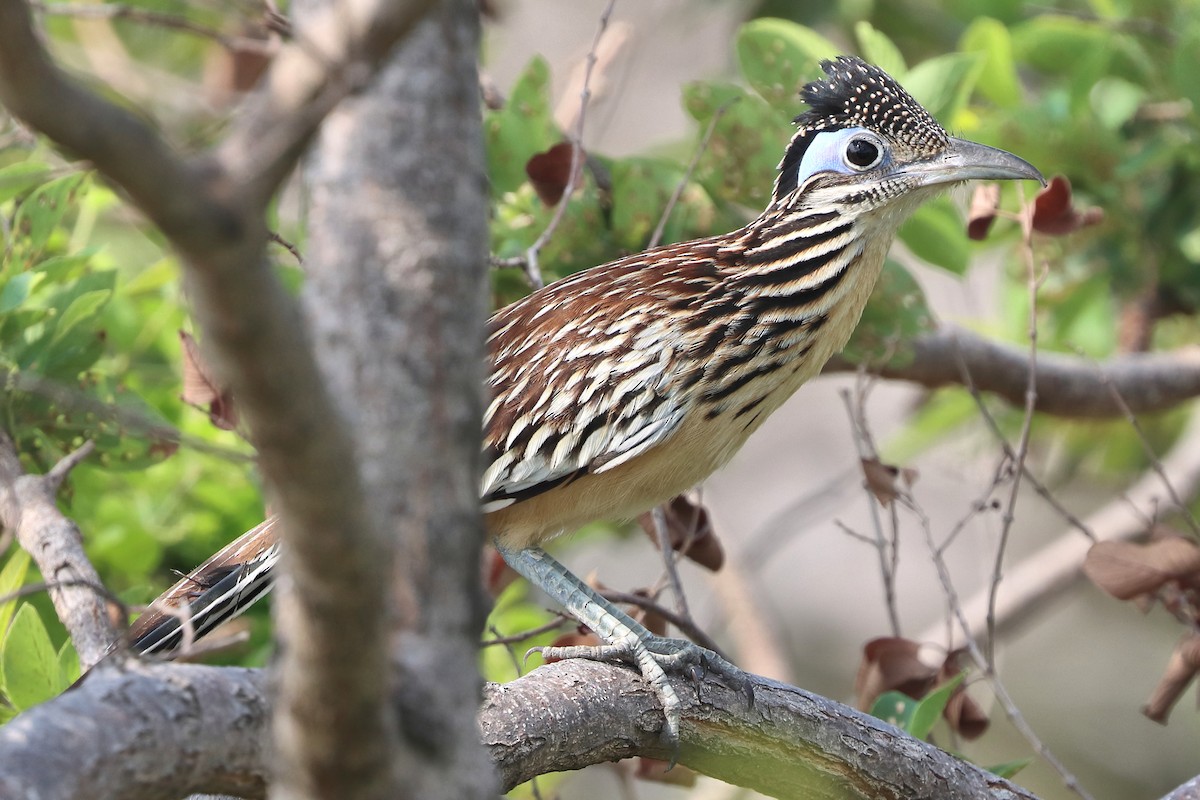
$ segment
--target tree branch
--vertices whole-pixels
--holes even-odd
[[[119,666],[105,663],[89,673],[71,690],[26,712],[0,729],[0,797],[52,800],[158,800],[198,791],[221,792],[247,797],[261,797],[265,794],[266,756],[265,749],[268,714],[266,674],[260,670],[183,665],[153,665],[131,660]]]
[[[134,661],[125,667],[101,666],[69,692],[30,711],[0,730],[0,796],[137,800],[204,791],[261,797],[266,771],[262,736],[267,726],[266,677],[263,671],[190,665],[152,665]],[[753,687],[753,704],[741,689],[724,687],[716,676],[671,678],[685,703],[679,763],[709,775],[777,797],[809,796],[845,800],[885,797],[920,797],[926,800],[1036,800],[1033,794],[858,711],[791,686],[746,674]],[[654,694],[634,670],[589,661],[571,660],[545,666],[509,684],[488,686],[478,720],[484,742],[508,789],[540,774],[640,755],[662,759],[672,756],[658,739],[663,717]]]
[[[679,763],[716,778],[772,796],[840,798],[917,797],[933,800],[1034,797],[1020,788],[860,712],[811,693],[763,678],[743,674],[753,685],[753,703],[740,688],[728,688],[711,675],[698,682],[672,675],[672,681],[684,704]],[[508,789],[539,774],[638,755],[668,760],[672,755],[658,738],[663,716],[654,695],[632,670],[583,660],[571,660],[545,666],[509,684],[489,686],[479,720],[484,740]]]
[[[25,475],[13,442],[4,431],[0,429],[0,526],[15,533],[18,543],[31,555],[49,586],[49,594],[58,616],[69,632],[84,669],[100,660],[117,634],[110,615],[105,591],[98,574],[83,551],[81,534],[76,525],[58,511],[55,496],[69,471],[94,449],[90,442],[65,457],[43,476]]]
[[[1036,411],[1071,418],[1106,418],[1123,416],[1125,412],[1112,395],[1114,389],[1136,415],[1169,409],[1200,395],[1200,347],[1188,347],[1169,353],[1123,355],[1100,364],[1081,357],[1041,352],[1036,365]],[[963,384],[962,368],[966,369],[979,390],[993,392],[1017,406],[1023,405],[1030,376],[1029,351],[987,339],[963,329],[947,325],[912,340],[913,361],[899,365],[868,366],[868,371],[885,378],[909,381],[930,388]],[[860,367],[837,356],[826,365],[825,373],[854,372]]]

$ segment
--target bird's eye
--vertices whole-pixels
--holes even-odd
[[[844,154],[845,164],[858,171],[864,171],[877,165],[881,162],[883,154],[882,149],[878,143],[872,139],[864,136],[852,138],[847,144]]]

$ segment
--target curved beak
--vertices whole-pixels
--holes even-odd
[[[930,159],[912,164],[903,169],[903,173],[920,179],[920,185],[927,186],[977,179],[988,180],[1035,180],[1045,186],[1046,182],[1041,173],[1026,161],[1005,151],[962,139],[951,138],[949,147],[942,153]]]

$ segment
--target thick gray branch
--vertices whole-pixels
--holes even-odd
[[[50,585],[49,594],[58,616],[70,634],[84,669],[99,661],[116,635],[100,578],[84,552],[79,528],[58,510],[55,498],[67,471],[76,461],[70,457],[43,477],[24,474],[13,441],[0,429],[0,526],[15,533],[18,542],[33,558],[44,578]]]
[[[149,665],[131,661],[124,665],[103,664],[58,698],[28,711],[0,729],[0,797],[48,800],[160,800],[199,791],[222,792],[245,797],[261,797],[265,791],[265,734],[268,716],[265,673],[259,670],[182,665]]]
[[[1200,395],[1200,347],[1189,347],[1169,353],[1134,354],[1116,357],[1101,363],[1080,357],[1039,352],[1037,363],[1037,411],[1072,418],[1120,417],[1125,413],[1111,393],[1116,390],[1135,414],[1167,410]],[[868,371],[886,378],[914,382],[929,388],[965,384],[964,368],[977,388],[999,395],[1017,406],[1024,404],[1029,372],[1028,349],[1002,344],[953,326],[944,326],[934,332],[920,335],[911,344],[915,358],[907,364],[870,367]],[[825,368],[826,373],[856,371],[859,366],[835,357]]]
[[[139,799],[204,791],[260,797],[266,771],[262,740],[267,721],[265,675],[255,670],[132,663],[124,668],[103,666],[74,689],[0,729],[0,797]],[[883,797],[919,797],[925,800],[1035,800],[1034,795],[853,709],[793,687],[746,674],[754,689],[753,704],[742,691],[723,686],[716,677],[672,679],[685,702],[680,763],[706,774],[777,797],[817,800],[860,800]],[[656,700],[641,678],[629,669],[585,661],[573,660],[545,666],[510,684],[488,686],[478,717],[479,731],[507,788],[540,774],[635,756],[669,758],[658,736],[663,719]]]
[[[746,674],[753,683],[753,703],[741,690],[724,686],[713,676],[698,682],[671,677],[684,704],[679,762],[700,772],[775,797],[814,800],[863,800],[887,797],[918,797],[924,800],[1034,799],[1034,794],[907,735],[885,723],[827,699],[784,684]],[[671,757],[657,737],[663,720],[656,699],[639,677],[629,670],[589,661],[572,660],[545,666],[510,684],[490,686],[479,718],[484,740],[508,788],[541,774],[636,755],[665,759]]]

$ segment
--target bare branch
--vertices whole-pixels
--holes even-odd
[[[714,112],[683,175],[675,187],[663,211],[652,235],[647,245],[647,249],[653,249],[660,243],[666,226],[672,213],[697,166],[700,159],[706,150],[718,123],[731,106],[740,98],[734,97],[717,108]]]
[[[995,556],[986,615],[987,636],[985,641],[987,666],[990,673],[995,673],[995,614],[997,597],[1003,577],[1003,568],[1020,492],[1021,480],[1024,475],[1038,395],[1038,293],[1040,282],[1033,246],[1033,204],[1025,204],[1023,187],[1018,187],[1021,203],[1022,253],[1026,264],[1028,301],[1028,362],[1022,424],[1012,465],[1012,479],[1007,501],[1001,516],[1001,529]]]
[[[151,665],[131,660],[123,665],[105,663],[86,675],[72,690],[21,715],[0,729],[0,796],[49,800],[142,800],[181,796],[195,791],[224,792],[250,798],[263,796],[265,789],[265,733],[267,729],[266,675],[260,670],[182,665]]]
[[[48,584],[49,593],[57,614],[70,633],[82,666],[86,668],[100,660],[116,635],[105,592],[95,590],[102,582],[83,550],[81,534],[76,525],[58,511],[55,496],[68,471],[92,450],[86,445],[66,457],[43,477],[24,474],[15,446],[7,434],[0,430],[0,525],[14,532],[19,543],[31,555]]]
[[[616,1],[610,0],[601,15],[593,42],[587,56],[579,102],[579,111],[575,121],[575,129],[570,138],[572,149],[571,163],[567,182],[561,199],[550,222],[526,252],[524,264],[528,278],[534,289],[541,288],[543,281],[538,264],[538,254],[548,241],[560,223],[576,185],[577,178],[583,159],[583,150],[582,143],[586,111],[591,94],[590,85],[592,71],[597,61],[597,50],[606,30]]]
[[[263,81],[264,90],[238,119],[215,155],[226,173],[248,189],[247,199],[264,204],[290,171],[319,124],[338,101],[350,93],[363,87],[392,49],[393,45],[407,34],[433,4],[432,0],[406,0],[400,3],[383,0],[355,0],[326,6],[319,11],[304,15],[295,31],[295,43],[279,51]]]
[[[1100,365],[1084,358],[1044,352],[1040,353],[1037,368],[1037,411],[1072,418],[1108,418],[1121,416],[1123,412],[1113,400],[1105,381],[1116,389],[1134,413],[1143,414],[1170,409],[1200,395],[1200,347],[1187,347],[1168,353],[1117,356]],[[910,363],[869,368],[883,378],[909,381],[931,388],[962,384],[959,363],[965,363],[980,390],[994,393],[1016,405],[1023,405],[1029,374],[1028,351],[996,342],[954,326],[944,325],[936,331],[918,337],[911,342],[914,357]],[[825,372],[855,372],[859,367],[837,356],[825,366]]]
[[[859,712],[806,691],[747,674],[753,686],[753,702],[738,688],[726,687],[710,675],[695,683],[684,677],[672,677],[684,705],[679,763],[725,781],[777,797],[819,796],[844,798],[919,797],[934,800],[997,798],[1032,800],[1031,793]],[[657,736],[663,719],[656,698],[632,670],[589,661],[571,660],[545,666],[509,684],[489,686],[479,720],[484,739],[507,789],[548,771],[577,769],[590,764],[638,755],[664,759],[672,757]]]
[[[1031,554],[1006,571],[1003,591],[998,596],[995,611],[997,636],[1001,636],[1018,626],[1035,613],[1044,613],[1048,603],[1062,595],[1083,576],[1081,568],[1085,554],[1094,541],[1137,539],[1148,532],[1147,519],[1153,519],[1167,504],[1161,476],[1150,470],[1120,497],[1088,516],[1082,526],[1094,534],[1094,540],[1079,535],[1077,527],[1071,524],[1050,544]],[[1194,498],[1200,490],[1200,413],[1196,413],[1171,451],[1162,460],[1163,474],[1182,499]],[[983,629],[987,605],[987,590],[962,603],[965,624],[975,630]],[[941,622],[932,623],[917,637],[919,641],[939,641],[944,631]],[[946,645],[952,649],[962,646],[962,639],[957,637]]]
[[[1076,777],[1050,749],[1027,721],[996,672],[991,656],[984,653],[964,612],[944,557],[944,547],[938,547],[934,541],[929,517],[911,496],[903,496],[906,505],[919,519],[929,551],[936,568],[952,614],[958,623],[957,633],[961,638],[962,644],[986,679],[994,694],[1012,724],[1038,754],[1060,777],[1067,788],[1084,800],[1094,800]],[[983,608],[982,612],[990,634],[994,633],[993,583],[981,595],[979,601]]]
[[[261,797],[265,784],[266,676],[261,670],[180,665],[155,665],[132,661],[125,666],[105,665],[90,673],[73,690],[30,711],[0,729],[0,797],[75,798],[138,800],[204,791]],[[817,795],[843,798],[920,797],[930,800],[1036,800],[1032,794],[853,709],[782,683],[747,675],[753,686],[753,702],[741,689],[724,687],[715,676],[672,678],[685,704],[680,763],[715,777],[780,797]],[[549,771],[572,769],[629,756],[670,757],[657,735],[663,719],[656,698],[641,678],[631,669],[572,659],[543,667],[509,684],[488,686],[478,721],[486,745],[508,788]],[[195,748],[196,741],[211,742],[208,748]]]

